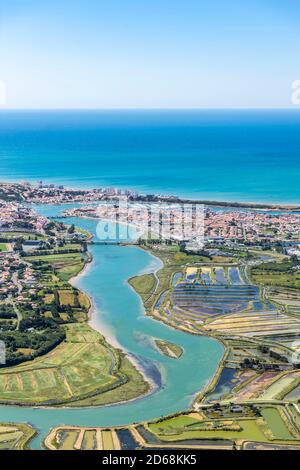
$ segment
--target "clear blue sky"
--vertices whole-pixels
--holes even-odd
[[[0,80],[6,84],[7,94],[6,108],[168,108],[284,107],[290,107],[291,83],[300,77],[300,1],[295,0],[0,0]]]

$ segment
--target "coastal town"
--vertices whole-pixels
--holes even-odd
[[[96,205],[84,205],[74,208],[65,209],[63,215],[67,217],[87,217],[106,220],[116,223],[132,224],[147,236],[151,235],[164,240],[170,239],[179,243],[187,242],[191,247],[194,241],[195,249],[200,248],[195,242],[197,238],[202,244],[211,244],[219,246],[229,246],[241,244],[247,246],[255,245],[262,247],[270,246],[295,247],[300,243],[300,214],[283,211],[272,212],[252,209],[234,209],[215,207],[209,207],[202,204],[192,203],[193,204],[132,202],[124,201],[103,202]]]
[[[134,198],[138,195],[135,191],[127,190],[122,190],[115,188],[81,189],[76,189],[68,188],[63,185],[47,184],[40,181],[35,184],[25,181],[21,182],[15,183],[0,183],[0,196],[2,200],[45,204],[57,204],[68,203],[87,202],[92,201],[92,202],[119,197],[130,197]]]
[[[76,188],[68,187],[62,184],[46,183],[42,181],[33,182],[25,181],[17,182],[0,182],[0,195],[2,200],[11,201],[25,202],[40,204],[84,203],[100,201],[131,201],[142,203],[200,204],[202,205],[233,209],[248,209],[279,211],[300,211],[300,206],[296,204],[282,204],[238,202],[230,201],[199,200],[183,198],[170,194],[146,194],[127,188],[106,187],[90,189],[86,188]]]
[[[284,207],[276,210],[272,209],[242,206],[231,208],[220,203],[214,203],[204,204],[198,201],[181,201],[174,196],[143,196],[134,191],[114,188],[84,189],[76,189],[66,188],[62,185],[46,184],[41,181],[34,184],[28,182],[14,183],[0,183],[0,196],[3,201],[20,204],[3,206],[0,223],[0,227],[10,222],[14,216],[13,222],[16,229],[19,217],[26,219],[29,209],[28,204],[80,204],[76,207],[67,208],[61,213],[62,217],[89,217],[127,224],[131,224],[138,228],[140,233],[164,239],[169,239],[179,242],[185,241],[196,248],[201,243],[212,243],[216,245],[241,244],[266,246],[271,244],[280,243],[287,246],[291,249],[297,250],[297,243],[300,239],[299,222],[299,214],[296,207],[288,210]],[[36,229],[41,230],[46,221],[40,216],[36,221]]]
[[[132,277],[127,281],[142,300],[146,315],[188,335],[214,338],[224,346],[224,354],[211,381],[197,393],[188,409],[176,414],[124,427],[56,427],[49,431],[43,445],[49,450],[181,448],[258,449],[300,449],[299,373],[300,363],[300,305],[299,216],[296,210],[273,210],[231,207],[144,200],[134,193],[118,194],[109,190],[66,190],[52,185],[34,188],[26,183],[14,184],[2,183],[0,193],[0,339],[6,347],[0,370],[0,401],[2,405],[77,407],[100,406],[138,398],[153,393],[159,385],[149,382],[144,372],[121,350],[113,346],[89,324],[93,301],[72,282],[93,260],[95,253],[101,254],[102,247],[96,252],[89,248],[96,244],[107,243],[136,246],[156,257],[163,265],[158,271]],[[101,240],[80,225],[83,220],[96,224],[121,224],[136,227],[136,237],[128,240]],[[153,337],[150,343],[158,354],[178,363],[187,353],[181,344]],[[0,442],[6,448],[17,448],[14,432],[22,433],[25,447],[36,431],[20,424],[20,431],[11,430],[9,438],[0,432]],[[57,216],[50,218],[40,214],[36,205],[46,203],[57,207]]]

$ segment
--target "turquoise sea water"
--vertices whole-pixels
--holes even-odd
[[[220,200],[276,202],[300,202],[300,110],[285,111],[50,111],[38,112],[0,111],[0,180],[41,180],[85,187],[110,186],[133,188],[145,192],[168,193],[186,197]]]
[[[46,409],[23,407],[0,406],[0,422],[29,422],[40,431],[32,443],[33,448],[38,449],[42,440],[52,427],[61,424],[96,426],[112,426],[152,419],[189,408],[195,394],[201,390],[213,376],[224,351],[223,346],[214,339],[192,335],[170,328],[162,323],[145,316],[140,297],[128,286],[127,279],[137,274],[157,270],[161,265],[161,261],[137,247],[111,246],[97,246],[92,247],[93,260],[92,265],[88,267],[86,275],[78,279],[77,285],[94,298],[95,311],[91,321],[94,328],[115,338],[121,347],[134,357],[156,383],[156,387],[153,393],[138,400],[113,406],[81,409]],[[154,349],[151,342],[153,338],[165,339],[180,345],[184,350],[183,355],[177,360],[166,357]],[[64,219],[66,223],[75,223],[96,234],[97,221],[72,218]],[[61,206],[34,206],[43,214],[56,215]]]

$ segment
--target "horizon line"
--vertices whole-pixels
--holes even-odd
[[[300,106],[292,106],[286,107],[106,107],[100,108],[88,107],[66,107],[32,108],[22,108],[14,107],[8,108],[0,106],[0,112],[7,111],[236,111],[266,111],[300,111]]]

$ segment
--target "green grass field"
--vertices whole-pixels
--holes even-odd
[[[74,450],[74,446],[77,440],[79,433],[79,431],[75,430],[69,430],[65,429],[67,430],[62,430],[58,432],[56,439],[56,447],[60,450]]]
[[[112,431],[108,431],[104,430],[106,431],[102,431],[102,435],[103,447],[104,450],[114,450],[114,446],[112,437],[111,432]]]
[[[54,451],[53,447],[57,450],[115,450],[115,446],[113,434],[114,431],[110,429],[89,429],[78,427],[70,428],[65,427],[61,428],[53,429],[51,433],[47,437],[44,442],[46,448]],[[116,446],[119,442],[116,438]]]
[[[35,360],[17,366],[0,369],[0,401],[4,403],[14,402],[19,403],[34,403],[38,404],[49,403],[64,403],[70,400],[79,399],[91,394],[97,394],[116,385],[119,379],[114,370],[114,365],[118,359],[113,352],[104,342],[102,337],[85,324],[74,324],[66,326],[68,339],[49,353]]]
[[[94,430],[86,430],[84,433],[84,435],[82,443],[82,450],[93,450],[97,448],[96,437],[96,431]]]
[[[261,416],[236,416],[232,413],[231,417],[213,418],[208,419],[205,415],[197,419],[197,415],[195,413],[188,415],[184,414],[148,423],[146,427],[152,433],[161,441],[176,443],[184,440],[215,439],[221,439],[237,441],[274,442],[281,443],[285,441],[292,443],[300,443],[300,436],[293,424],[291,432],[288,418],[284,413],[284,407],[267,405],[260,408]],[[286,411],[296,420],[299,415],[292,406]]]
[[[59,290],[58,293],[59,298],[59,302],[61,306],[70,306],[74,307],[76,304],[76,297],[73,291],[69,290]]]
[[[295,265],[294,261],[285,260],[281,262],[276,262],[264,263],[256,267],[252,267],[251,274],[252,281],[256,284],[266,286],[274,286],[294,288],[300,288],[300,271],[294,269]]]
[[[1,238],[6,240],[21,238],[28,240],[36,240],[36,239],[40,240],[45,238],[44,236],[37,234],[26,232],[18,232],[11,231],[7,232],[1,232]]]
[[[0,252],[6,251],[7,249],[7,244],[5,243],[0,243]]]
[[[119,354],[105,343],[102,336],[85,324],[71,324],[66,326],[66,340],[49,353],[34,360],[14,367],[0,369],[0,402],[4,403],[31,404],[41,405],[46,404],[58,405],[67,403],[76,406],[86,406],[96,403],[106,404],[135,397],[145,392],[148,388],[141,375],[127,359]]]
[[[125,379],[123,384],[106,392],[100,393],[91,397],[68,403],[68,406],[101,406],[130,400],[141,396],[149,390],[149,384],[145,382],[143,377],[140,373],[124,354],[120,354],[119,359],[119,372]]]
[[[28,425],[24,424],[6,424],[0,423],[0,450],[22,450],[28,448],[28,443],[35,434],[36,433],[32,427]]]
[[[181,416],[154,423],[150,423],[148,426],[149,430],[155,434],[160,440],[169,442],[176,441],[195,439],[241,439],[265,442],[269,440],[268,439],[263,432],[262,427],[258,421],[258,420],[251,418],[242,418],[234,420],[235,428],[228,424],[227,427],[224,423],[223,427],[212,429],[205,429],[206,421],[198,421],[190,417]]]
[[[154,275],[152,274],[143,274],[145,275],[137,276],[132,278],[128,281],[131,286],[136,290],[142,299],[143,303],[146,304],[150,299],[156,287],[157,282]]]
[[[63,281],[67,281],[71,278],[75,276],[83,269],[84,265],[84,259],[82,253],[66,253],[64,254],[57,254],[40,256],[36,256],[24,257],[24,260],[29,262],[42,261],[50,264],[57,271],[59,278]]]
[[[290,432],[285,423],[281,417],[279,412],[276,408],[272,407],[266,407],[262,409],[262,414],[275,439],[282,440],[293,440],[294,436]]]

